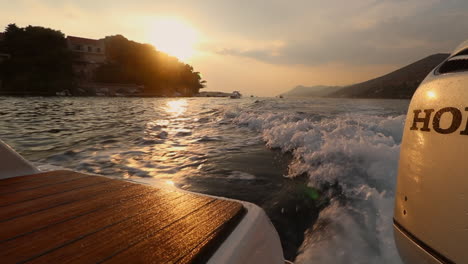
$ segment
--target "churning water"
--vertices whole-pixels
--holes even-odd
[[[286,258],[299,263],[401,263],[393,242],[392,225],[393,201],[399,152],[405,116],[409,101],[386,100],[316,99],[274,99],[250,98],[235,100],[220,98],[176,98],[166,99],[144,98],[0,98],[0,138],[42,169],[58,166],[80,171],[127,178],[138,177],[152,177],[173,183],[183,189],[249,201],[263,207],[275,225],[281,237]]]

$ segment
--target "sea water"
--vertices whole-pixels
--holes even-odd
[[[61,97],[51,98],[18,98],[0,97],[0,138],[40,168],[45,170],[57,167],[124,178],[152,177],[174,184],[183,189],[253,202],[265,209],[281,237],[285,257],[298,263],[401,263],[393,241],[392,226],[393,202],[400,146],[404,121],[409,101],[399,100],[246,98],[242,99],[214,98],[84,98]]]

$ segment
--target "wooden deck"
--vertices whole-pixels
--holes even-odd
[[[240,203],[168,190],[158,189],[153,187],[68,171],[53,171],[34,175],[24,176],[0,180],[0,263],[7,263],[172,263],[198,263],[206,261],[232,230],[244,214],[244,209]]]

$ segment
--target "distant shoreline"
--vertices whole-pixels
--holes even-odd
[[[168,95],[146,94],[143,93],[139,94],[111,95],[101,95],[91,94],[75,95],[77,94],[69,95],[56,95],[48,93],[18,93],[4,92],[0,92],[0,97],[90,97],[111,98],[109,97],[116,98],[139,98],[137,97],[146,98],[192,98],[196,97],[200,98],[213,97],[221,98],[230,97],[233,93],[217,92],[201,92],[192,96],[180,95],[181,96],[173,95]]]
[[[420,84],[429,73],[449,56],[449,54],[443,53],[431,55],[405,66],[384,75],[359,83],[340,87],[336,86],[332,86],[318,85],[309,87],[300,85],[295,87],[291,90],[282,94],[283,96],[288,97],[294,96],[303,98],[308,97],[335,98],[384,99],[410,99]]]

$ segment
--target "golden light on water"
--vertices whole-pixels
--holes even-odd
[[[176,57],[180,60],[185,62],[193,56],[195,52],[195,46],[199,39],[199,33],[189,24],[180,19],[168,17],[166,18],[160,18],[153,21],[150,25],[149,34],[150,41],[156,48],[156,49]]]
[[[187,108],[187,100],[185,99],[181,99],[177,100],[172,100],[166,103],[165,111],[175,116],[178,116],[186,112]]]
[[[165,183],[170,186],[175,186],[175,185],[174,181],[170,180],[166,180]]]

